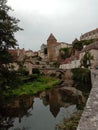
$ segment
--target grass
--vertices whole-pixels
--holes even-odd
[[[52,88],[54,86],[55,86],[60,83],[60,80],[55,78],[42,76],[43,77],[40,77],[35,81],[30,82],[26,83],[21,86],[17,87],[19,88],[13,89],[11,91],[11,89],[8,91],[3,93],[3,95],[8,96],[17,96],[28,95],[32,95],[37,93],[38,92],[43,91],[47,89]]]
[[[80,119],[83,111],[78,111],[73,114],[72,115],[70,118],[66,119],[64,119],[62,123],[58,124],[57,125],[58,130],[76,130]]]

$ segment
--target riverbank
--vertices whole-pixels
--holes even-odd
[[[13,96],[18,97],[16,96],[28,95],[32,95],[45,90],[53,87],[59,84],[60,82],[60,80],[52,77],[39,76],[41,77],[39,77],[35,80],[31,82],[31,81],[26,83],[22,85],[17,88],[13,89],[8,89],[8,90],[3,92],[2,95],[8,97]]]

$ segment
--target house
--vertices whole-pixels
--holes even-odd
[[[63,42],[57,42],[57,40],[52,33],[51,33],[47,40],[47,46],[48,58],[49,62],[58,61],[59,54],[59,50],[62,48],[71,47],[71,44],[70,44]]]
[[[63,62],[62,61],[59,68],[62,69],[66,69],[79,68],[80,66],[79,54],[72,56],[70,58],[66,58]]]
[[[11,55],[13,56],[14,60],[14,62],[9,64],[9,68],[12,69],[10,68],[14,68],[14,70],[18,70],[19,68],[19,64],[18,66],[17,62],[23,61],[25,55],[25,51],[23,47],[23,49],[16,48],[18,49],[10,49],[8,50]]]
[[[86,33],[81,35],[80,40],[86,40],[93,39],[97,39],[98,41],[98,28],[95,29],[90,31]]]
[[[97,41],[93,43],[89,45],[88,44],[85,48],[84,47],[82,51],[77,53],[73,56],[69,57],[71,58],[67,58],[60,64],[60,68],[62,69],[66,69],[79,68],[81,65],[81,61],[86,52],[90,52],[90,53],[93,57],[93,59],[89,62],[91,62],[91,66],[89,67],[94,68],[97,66],[98,66],[98,41]]]
[[[80,62],[83,56],[84,56],[86,52],[90,52],[93,57],[93,60],[91,60],[91,67],[94,68],[97,66],[98,66],[98,41],[95,42],[87,46],[81,51],[80,56]]]
[[[40,50],[38,52],[38,56],[42,58],[43,60],[47,60],[47,45],[46,44],[42,44]]]
[[[33,57],[35,57],[39,54],[36,52],[31,51],[33,50],[29,50],[25,51],[24,49],[20,49],[19,48],[15,49],[10,49],[9,52],[11,53],[15,60],[14,61],[14,62],[9,64],[10,69],[13,68],[14,70],[18,70],[19,68],[19,64],[22,63],[22,64],[25,69],[26,70],[30,73],[28,74],[32,74],[32,69],[34,64],[32,58]]]

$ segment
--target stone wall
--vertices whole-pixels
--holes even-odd
[[[92,87],[90,94],[88,99],[83,113],[78,126],[77,130],[98,130],[98,70],[91,70]]]

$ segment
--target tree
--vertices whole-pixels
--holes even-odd
[[[84,40],[80,41],[76,40],[73,42],[73,49],[80,51],[82,50],[84,45],[88,45],[92,43],[93,43],[93,39],[88,39],[90,40]]]
[[[10,84],[14,83],[14,81],[17,79],[14,71],[9,71],[8,67],[6,66],[10,63],[13,62],[13,57],[9,52],[8,50],[11,48],[15,48],[15,47],[17,44],[17,40],[15,38],[14,33],[20,30],[21,30],[23,29],[19,28],[17,24],[18,24],[19,20],[9,15],[9,11],[12,10],[11,7],[7,6],[7,0],[0,0],[0,89],[2,85],[4,88],[4,84],[6,86]],[[7,77],[10,77],[11,78],[13,74],[14,74],[15,80],[13,79],[14,80],[11,80]]]
[[[83,49],[83,41],[78,41],[73,44],[73,49],[80,51]]]
[[[62,59],[66,59],[66,58],[70,57],[71,53],[71,48],[61,48],[60,51],[60,55]]]
[[[19,28],[17,24],[18,24],[19,20],[13,17],[8,14],[11,9],[12,11],[11,7],[7,6],[7,0],[0,0],[0,68],[1,68],[3,64],[7,64],[11,62],[12,60],[12,58],[8,51],[9,48],[15,48],[15,47],[17,44],[17,40],[15,38],[14,33],[20,30],[21,30],[23,29]]]
[[[91,67],[91,60],[95,59],[94,58],[91,54],[90,52],[85,52],[85,54],[81,60],[81,66],[85,66],[83,67],[88,68],[90,65]]]

